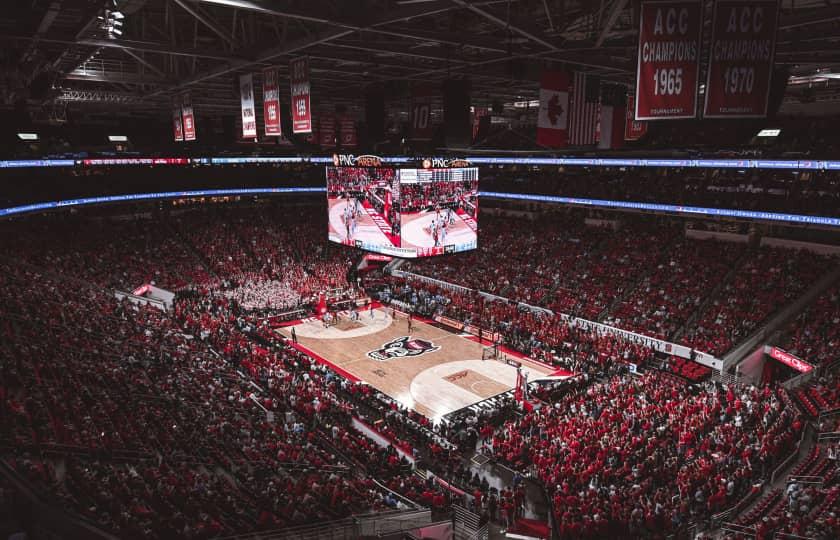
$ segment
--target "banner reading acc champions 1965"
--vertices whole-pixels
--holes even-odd
[[[720,0],[715,3],[708,72],[706,84],[704,116],[710,118],[762,117],[766,116],[774,58],[779,9],[778,0]]]
[[[310,133],[312,130],[312,122],[310,92],[309,65],[308,58],[304,57],[295,59],[290,62],[291,105],[292,127],[293,133]]]
[[[702,8],[699,1],[669,1],[649,0],[641,3],[638,51],[635,120],[645,120],[690,118],[695,117],[697,108],[700,43],[702,24]]]

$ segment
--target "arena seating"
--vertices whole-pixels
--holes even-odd
[[[320,232],[299,213],[250,208],[182,214],[160,233],[176,255],[174,266],[155,262],[150,221],[104,227],[86,220],[11,224],[19,233],[1,241],[17,257],[0,259],[0,352],[9,359],[1,373],[3,459],[52,501],[125,538],[209,537],[278,528],[419,504],[441,511],[461,502],[505,525],[521,514],[523,493],[515,488],[492,491],[464,463],[478,444],[487,444],[496,459],[545,483],[563,538],[618,536],[676,529],[733,504],[788,454],[803,425],[785,390],[689,383],[668,373],[655,371],[654,352],[644,346],[507,303],[409,280],[378,278],[381,295],[413,303],[426,315],[440,314],[502,334],[505,345],[581,375],[568,383],[534,391],[538,409],[521,415],[510,406],[486,415],[471,413],[437,425],[364,384],[348,381],[287,344],[233,290],[243,284],[280,282],[303,297],[331,288],[346,288],[350,253],[343,248],[306,248]],[[738,295],[755,296],[753,304],[735,304],[726,314],[754,310],[750,325],[799,294],[823,272],[828,259],[778,250],[744,252],[726,243],[686,241],[674,227],[660,234],[643,226],[614,234],[565,216],[545,222],[554,239],[546,251],[533,236],[505,260],[515,269],[517,258],[535,256],[533,275],[506,269],[497,275],[464,277],[470,283],[489,283],[495,291],[552,305],[563,282],[593,292],[579,308],[587,313],[605,311],[654,335],[669,333],[689,319],[703,280],[720,280],[729,262],[749,253],[729,284]],[[169,313],[116,300],[109,289],[151,280],[179,291],[174,309]],[[838,404],[837,378],[827,378],[799,391],[819,410]],[[828,503],[787,522],[778,521],[777,530],[796,531],[827,521]],[[693,382],[709,374],[692,362],[668,357],[668,370]],[[370,424],[394,446],[385,450],[351,426],[353,416]],[[422,478],[410,472],[394,449],[409,451],[435,476]],[[91,235],[73,249],[62,244],[80,230]],[[557,259],[573,274],[591,268],[574,278],[550,270]],[[653,241],[662,248],[649,257],[633,254]],[[445,259],[443,276],[461,276],[460,267]],[[716,256],[723,261],[711,268],[695,269],[701,259]],[[831,311],[832,300],[805,318],[815,321]],[[44,242],[32,241],[53,228],[65,229]],[[481,251],[469,256],[490,266],[493,258]],[[490,225],[524,234],[504,219]],[[630,362],[648,371],[640,376],[626,373]],[[659,316],[644,303],[667,305]],[[674,256],[688,263],[672,273]],[[820,494],[827,501],[837,500],[830,488]],[[768,286],[791,289],[780,296]],[[437,267],[423,261],[418,270]]]
[[[532,472],[548,486],[562,538],[643,536],[677,528],[682,524],[732,505],[758,479],[769,474],[774,464],[787,456],[804,425],[793,410],[786,409],[776,391],[707,385],[704,391],[694,396],[687,385],[672,378],[652,373],[641,376],[620,375],[569,393],[550,407],[542,408],[508,424],[493,437],[493,449],[497,458],[519,470]],[[733,459],[720,459],[727,454]]]
[[[799,250],[775,248],[752,249],[738,243],[678,238],[682,232],[666,226],[653,227],[651,223],[627,223],[619,231],[610,233],[595,227],[580,227],[573,217],[565,216],[557,220],[532,224],[511,218],[486,220],[491,239],[473,253],[414,263],[406,267],[409,271],[516,300],[589,319],[600,319],[625,329],[665,339],[685,330],[679,342],[704,352],[722,355],[760,326],[770,315],[800,295],[837,261],[833,258]],[[546,253],[542,231],[548,231],[547,236],[562,254]],[[529,261],[554,261],[556,270],[552,275],[544,264]],[[571,229],[570,236],[552,232],[554,226],[559,231]]]
[[[783,345],[787,350],[814,365],[824,365],[836,359],[835,351],[840,344],[840,286],[836,285],[825,292],[804,312],[789,326],[786,345]]]
[[[810,286],[834,263],[834,259],[805,251],[771,248],[763,248],[751,254],[738,269],[732,279],[724,285],[688,331],[682,341],[696,349],[721,356],[757,328],[775,310],[789,303]]]
[[[643,273],[640,282],[610,313],[605,322],[633,331],[668,340],[686,324],[688,320],[700,306],[709,291],[709,284],[720,283],[735,264],[739,255],[743,253],[743,248],[736,243],[713,240],[693,240],[681,239],[667,250],[666,255],[659,260],[655,268]]]
[[[787,485],[782,489],[773,489],[755,503],[750,510],[738,518],[735,523],[738,527],[726,527],[730,531],[739,530],[745,533],[730,532],[722,537],[727,540],[783,538],[787,535],[803,538],[833,538],[840,532],[840,524],[836,514],[840,489],[840,478],[835,464],[826,457],[825,447],[816,444],[807,456],[789,475]]]

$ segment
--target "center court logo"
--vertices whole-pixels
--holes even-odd
[[[385,361],[397,358],[418,356],[439,350],[441,346],[436,346],[433,342],[421,339],[413,339],[409,336],[402,336],[384,344],[382,348],[367,352],[368,357],[374,360],[381,361]]]

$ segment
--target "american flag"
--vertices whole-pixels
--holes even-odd
[[[600,81],[597,77],[592,77],[580,72],[574,72],[571,101],[571,110],[569,116],[569,145],[592,145],[596,143],[596,128],[600,113],[599,101]]]

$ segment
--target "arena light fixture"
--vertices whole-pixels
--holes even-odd
[[[111,142],[126,142],[128,141],[128,137],[124,135],[108,135],[108,140]]]
[[[776,137],[780,135],[781,131],[781,129],[762,129],[757,133],[757,137]]]
[[[34,141],[39,139],[38,133],[20,132],[18,133],[17,134],[18,138],[25,141]]]

